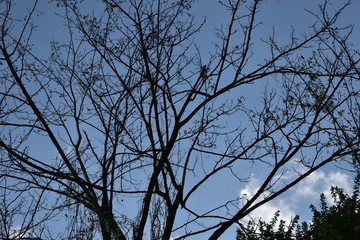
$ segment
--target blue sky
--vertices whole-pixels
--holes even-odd
[[[268,203],[256,210],[251,214],[252,218],[270,221],[276,210],[281,210],[280,218],[289,221],[296,213],[301,216],[301,221],[307,221],[312,217],[309,205],[318,203],[320,193],[325,193],[326,198],[331,200],[330,193],[331,186],[338,186],[346,189],[348,193],[352,193],[352,177],[349,173],[338,168],[338,165],[331,164],[320,171],[310,176],[304,181],[288,192],[273,201]],[[324,1],[305,0],[301,1],[297,0],[272,0],[264,1],[260,6],[258,21],[262,22],[258,30],[258,37],[266,38],[271,32],[274,27],[276,38],[280,41],[289,42],[291,29],[293,28],[298,35],[311,31],[310,27],[314,22],[314,18],[307,10],[316,12],[319,3]],[[194,11],[198,13],[198,16],[206,16],[207,21],[201,33],[202,40],[200,46],[206,49],[212,49],[212,42],[215,36],[214,28],[220,28],[221,24],[226,24],[230,16],[223,9],[219,8],[218,1],[209,1],[199,1],[194,6]],[[219,179],[210,184],[220,185],[220,189],[224,189],[224,193],[218,193],[207,196],[204,190],[204,199],[219,196],[224,196],[228,197],[231,192],[237,191],[240,196],[244,194],[251,196],[260,185],[263,169],[253,169],[255,170],[251,181],[244,186],[232,185],[225,175],[223,180]],[[360,1],[352,1],[351,7],[345,9],[338,22],[340,26],[345,26],[351,24],[355,24],[353,34],[351,39],[354,44],[354,48],[359,49],[360,45],[358,39],[360,39],[360,18],[358,17],[360,6]],[[254,49],[259,54],[258,58],[261,62],[266,55],[266,51],[263,45],[259,44],[260,49]],[[337,8],[342,5],[345,1],[330,1],[330,8]],[[259,94],[258,93],[264,89],[257,90],[253,89],[248,93],[248,99]],[[234,239],[234,233],[229,230],[222,239]],[[294,173],[288,173],[285,177],[290,178],[294,177]],[[252,101],[256,106],[258,99],[254,97]],[[262,52],[265,56],[261,56]]]
[[[269,220],[277,209],[281,210],[281,218],[288,220],[295,214],[299,214],[304,218],[300,220],[308,220],[310,212],[308,207],[310,203],[317,203],[321,192],[325,192],[329,197],[329,188],[333,185],[343,187],[350,192],[352,187],[352,177],[345,171],[340,170],[336,165],[331,165],[311,176],[292,190],[279,198],[267,204],[253,212],[252,217]],[[309,0],[269,0],[263,2],[260,7],[259,20],[263,22],[259,27],[255,37],[267,37],[274,26],[276,35],[279,41],[289,42],[289,35],[292,25],[298,34],[309,31],[309,26],[314,22],[314,18],[303,9],[314,10],[321,1]],[[251,179],[247,184],[239,185],[232,180],[231,176],[223,175],[211,181],[201,191],[200,197],[192,200],[192,204],[198,205],[200,209],[213,202],[244,195],[251,196],[260,185],[263,169],[258,169],[254,167]],[[62,20],[54,13],[62,11],[46,1],[42,0],[39,3],[39,10],[43,12],[35,22],[38,26],[38,30],[33,34],[34,52],[44,57],[50,53],[50,40],[61,42],[67,40],[67,34]],[[206,16],[207,21],[200,33],[197,40],[206,61],[206,52],[213,49],[212,43],[215,36],[214,28],[219,28],[229,20],[229,15],[218,4],[218,0],[200,0],[193,5],[192,10],[197,16],[199,20]],[[360,1],[354,0],[350,8],[346,9],[339,21],[339,25],[355,24],[353,39],[354,48],[360,49],[360,44],[355,40],[360,39],[360,20],[358,13],[360,6]],[[263,88],[249,90],[242,93],[255,105],[259,104],[257,97]],[[254,53],[259,55],[255,59],[263,60],[268,54],[263,45],[259,43],[259,46],[255,46]],[[23,13],[23,0],[16,0],[16,7],[19,18]],[[231,228],[221,239],[235,239],[235,228]],[[93,1],[83,1],[88,3],[88,9],[97,8]],[[210,191],[213,186],[223,189],[222,193]],[[334,1],[332,7],[338,7],[341,1]],[[294,173],[288,173],[285,177],[292,178]],[[41,145],[39,149],[45,147]]]

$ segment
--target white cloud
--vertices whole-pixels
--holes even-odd
[[[352,188],[351,181],[351,177],[345,173],[339,172],[330,172],[327,174],[322,171],[319,171],[312,174],[306,178],[295,187],[295,198],[318,198],[320,193],[324,193],[328,201],[332,202],[330,191],[332,186],[337,186],[341,188],[345,189],[346,192],[350,193]]]
[[[324,188],[323,183],[324,185],[324,179],[326,179],[326,176],[324,172],[320,171],[317,172],[312,174],[311,174],[296,186],[295,187],[295,195],[298,197],[307,197],[305,198],[311,197],[315,197],[319,196],[319,188]]]
[[[240,196],[248,197],[251,196],[255,195],[260,186],[260,179],[255,178],[252,176],[251,182],[250,180],[246,185],[245,188],[243,188],[240,192]]]
[[[296,215],[292,208],[291,203],[283,199],[278,199],[280,200],[270,202],[262,206],[255,210],[251,213],[251,217],[256,219],[260,219],[266,222],[268,222],[274,217],[274,213],[279,210],[280,210],[280,217],[281,219],[287,221],[285,222],[290,222],[292,218]]]
[[[306,178],[292,189],[287,192],[286,196],[281,196],[261,206],[252,212],[249,216],[244,219],[245,221],[250,220],[250,218],[256,219],[260,218],[268,223],[273,218],[274,214],[277,210],[280,210],[280,218],[288,222],[293,218],[296,213],[301,215],[300,208],[307,208],[311,202],[313,204],[319,200],[320,193],[324,193],[329,203],[333,203],[330,192],[331,186],[337,186],[344,189],[350,194],[352,187],[352,177],[339,171],[326,173],[323,171],[317,171]],[[243,204],[245,200],[244,197],[248,199],[256,193],[260,186],[261,180],[258,178],[253,177],[251,181],[248,182],[244,188],[240,190],[240,204]],[[288,172],[284,177],[288,181],[296,177],[297,173]]]
[[[26,231],[23,227],[19,226],[15,227],[11,227],[9,232],[10,234],[10,239],[20,239],[32,237],[33,233],[30,231]]]
[[[268,222],[273,218],[274,214],[277,210],[280,210],[280,215],[283,220],[289,222],[295,214],[291,206],[287,200],[281,199],[276,199],[275,201],[271,201],[254,210],[251,214],[244,219],[246,221],[252,219],[258,220],[259,219]],[[255,194],[260,187],[261,182],[260,179],[253,177],[240,192],[241,202],[244,204],[247,198],[248,199]],[[263,199],[264,195],[260,198]]]

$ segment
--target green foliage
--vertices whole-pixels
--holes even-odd
[[[246,227],[237,230],[237,240],[269,240],[276,239],[280,240],[293,239],[293,232],[299,233],[299,234],[307,231],[307,225],[308,224],[304,223],[300,226],[299,222],[300,216],[296,215],[287,226],[285,221],[281,219],[279,221],[280,211],[277,211],[274,215],[269,224],[261,220],[256,224],[252,221],[248,222]]]
[[[303,222],[299,224],[299,216],[297,215],[292,219],[288,226],[284,220],[279,219],[280,211],[277,211],[272,219],[269,223],[259,220],[258,224],[253,221],[247,222],[246,226],[243,226],[237,230],[237,235],[236,240],[282,240],[301,239],[324,240],[351,240],[360,239],[360,211],[359,188],[359,178],[356,178],[355,183],[355,190],[352,196],[347,195],[344,189],[337,187],[331,187],[331,193],[334,204],[329,205],[324,194],[320,194],[320,209],[317,209],[314,205],[310,205],[313,216],[310,223]]]

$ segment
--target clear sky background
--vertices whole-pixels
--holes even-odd
[[[336,165],[330,165],[309,177],[286,194],[253,212],[252,217],[260,217],[264,220],[269,220],[277,209],[281,210],[281,219],[290,220],[294,214],[300,214],[303,220],[308,220],[311,215],[309,208],[309,203],[318,204],[319,194],[324,191],[329,198],[329,190],[332,185],[342,187],[351,193],[352,185],[352,177],[348,172],[340,170]],[[273,26],[278,40],[288,42],[292,25],[297,33],[312,31],[309,27],[315,20],[305,9],[316,11],[317,5],[324,1],[314,0],[269,0],[263,2],[260,6],[258,18],[262,23],[256,34],[265,38],[271,33]],[[67,40],[67,33],[61,19],[55,13],[61,13],[61,9],[55,7],[54,3],[50,3],[46,0],[40,0],[39,9],[42,13],[35,21],[39,29],[34,33],[33,40],[35,53],[45,57],[50,54],[50,40],[61,42]],[[204,58],[206,61],[206,52],[213,49],[212,43],[215,38],[215,29],[228,22],[230,18],[227,12],[218,4],[218,0],[200,0],[193,5],[192,12],[196,14],[199,20],[206,16],[206,24],[198,36],[198,43],[204,53]],[[199,208],[203,207],[205,203],[210,203],[217,198],[232,199],[237,195],[252,195],[260,184],[262,169],[254,169],[254,175],[249,183],[242,185],[235,184],[225,175],[210,182],[208,188],[204,188],[202,198],[194,199],[194,204],[198,204]],[[347,8],[339,20],[339,25],[355,24],[352,40],[355,48],[360,49],[359,41],[360,37],[360,0],[353,0],[351,7]],[[21,0],[14,0],[16,13],[20,18],[24,13],[24,5],[33,1]],[[266,55],[262,44],[254,47],[257,59],[262,60]],[[228,231],[221,239],[235,239],[235,227]],[[96,9],[96,4],[91,0],[84,0],[89,10]],[[251,95],[256,95],[264,89],[259,88],[246,93],[251,100]],[[339,0],[332,0],[332,7],[337,7],[345,1]],[[225,192],[212,192],[211,185],[215,189],[223,189]],[[253,99],[253,105],[257,104],[257,99]],[[289,174],[285,177],[291,178],[295,176]],[[41,145],[39,149],[45,147]]]

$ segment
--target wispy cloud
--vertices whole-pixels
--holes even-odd
[[[267,203],[255,210],[246,218],[243,220],[256,219],[260,219],[269,222],[277,210],[280,210],[280,218],[288,222],[293,218],[295,214],[301,214],[305,207],[307,210],[310,203],[315,204],[319,199],[320,193],[324,193],[330,203],[333,203],[330,192],[331,186],[337,186],[343,188],[349,193],[352,191],[352,180],[351,176],[339,171],[323,172],[325,171],[317,171],[316,173],[312,174],[290,190],[283,196],[281,196]],[[244,188],[240,190],[240,197],[244,197],[248,198],[254,195],[259,188],[261,183],[260,178],[253,177],[251,181],[248,182]],[[295,178],[297,174],[288,172],[284,177],[287,181]]]
[[[328,173],[322,172],[324,171],[319,171],[319,172],[312,174],[305,179],[297,186],[296,186],[294,191],[295,195],[293,196],[294,200],[304,198],[312,199],[313,198],[318,199],[320,193],[324,193],[327,199],[331,203],[333,203],[330,190],[332,186],[337,186],[344,189],[346,192],[350,193],[352,190],[352,185],[351,176],[344,173],[338,171],[336,172],[332,171]]]

